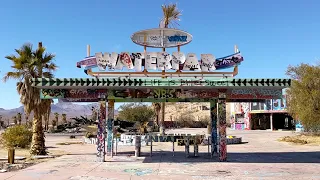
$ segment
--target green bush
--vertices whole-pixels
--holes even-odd
[[[85,135],[86,138],[95,138],[97,136],[95,135],[91,132],[87,132]]]
[[[1,143],[5,146],[9,148],[17,147],[24,148],[28,147],[30,145],[32,137],[32,131],[28,130],[28,128],[24,125],[17,125],[6,129],[3,133],[1,139]]]

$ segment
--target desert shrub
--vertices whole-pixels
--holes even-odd
[[[32,131],[28,130],[28,129],[26,126],[22,125],[18,125],[6,129],[3,133],[1,139],[1,143],[5,146],[9,148],[19,147],[21,148],[25,148],[29,146],[31,142],[32,136]]]
[[[194,125],[195,117],[190,113],[186,113],[184,114],[183,114],[177,117],[176,122],[177,120],[178,127],[179,125],[182,129],[183,127],[192,128]]]
[[[97,136],[95,135],[91,132],[86,132],[85,137],[88,138],[93,138]]]
[[[208,115],[206,116],[205,116],[199,119],[199,125],[200,127],[198,128],[206,128],[208,124],[209,126],[211,119],[209,115]]]

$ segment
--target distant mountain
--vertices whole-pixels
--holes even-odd
[[[93,107],[97,108],[97,103],[95,103],[84,105],[67,102],[59,102],[55,104],[52,104],[51,107],[51,112],[52,112],[51,116],[53,117],[53,114],[56,112],[60,114],[60,115],[64,113],[67,114],[67,118],[78,117],[83,116],[87,116],[91,115],[91,108]],[[24,120],[24,108],[25,107],[21,106],[20,107],[12,109],[6,109],[0,108],[0,116],[2,116],[2,120],[6,119],[10,119],[18,113],[22,113],[23,115],[23,122]],[[117,112],[119,111],[115,110],[115,115],[119,113]]]

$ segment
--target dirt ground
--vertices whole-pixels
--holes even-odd
[[[64,145],[55,145],[59,142],[78,141],[81,139],[76,139],[70,140],[68,136],[47,136],[47,145],[49,150],[63,151],[66,155],[43,162],[19,171],[4,173],[0,173],[0,179],[19,180],[40,179],[91,180],[99,179],[100,180],[153,179],[180,179],[189,180],[208,179],[320,179],[320,146],[314,145],[300,145],[284,142],[279,142],[278,139],[285,136],[294,136],[293,132],[249,131],[235,131],[229,130],[227,135],[233,135],[242,137],[244,143],[237,145],[228,145],[228,162],[218,162],[218,156],[211,158],[207,152],[207,146],[199,146],[199,157],[194,157],[186,158],[184,152],[184,147],[178,146],[175,147],[175,156],[172,156],[172,143],[154,143],[153,150],[153,156],[150,158],[150,146],[142,147],[142,157],[136,158],[133,156],[134,152],[134,147],[130,146],[119,146],[117,156],[106,158],[106,162],[101,163],[96,161],[95,153],[96,149],[95,145],[76,144]],[[201,133],[206,129],[179,129],[166,132],[170,133]],[[193,152],[192,146],[189,152]]]

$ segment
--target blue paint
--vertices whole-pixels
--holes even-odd
[[[187,40],[187,36],[182,36],[177,35],[173,36],[168,36],[169,43],[170,42],[186,42]]]
[[[148,168],[148,169],[133,168],[131,169],[125,169],[124,172],[129,173],[130,173],[134,174],[138,176],[142,176],[150,174],[154,171],[153,170]]]

